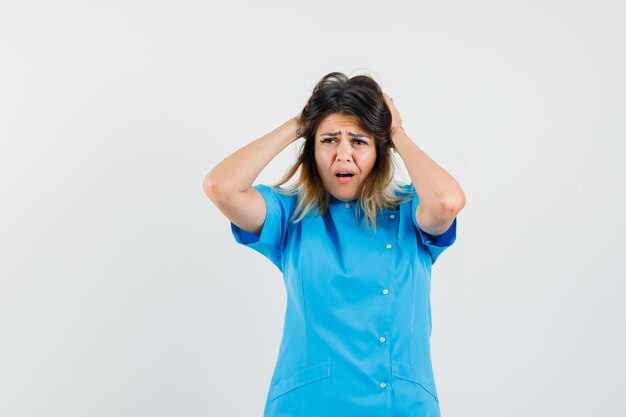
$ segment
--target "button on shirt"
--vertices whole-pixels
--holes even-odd
[[[402,192],[414,193],[411,199],[392,210],[387,209],[377,215],[377,230],[367,227],[363,216],[357,221],[357,201],[347,202],[331,198],[328,212],[324,216],[310,215],[297,223],[289,222],[297,201],[297,195],[285,195],[266,185],[254,185],[266,201],[267,215],[259,237],[230,223],[236,241],[261,253],[276,265],[283,275],[287,296],[283,334],[265,405],[264,416],[333,417],[415,416],[438,417],[440,412],[430,356],[431,313],[430,308],[430,290],[431,268],[439,255],[456,240],[456,218],[445,234],[434,237],[420,230],[414,215],[420,200],[410,183],[401,187]]]

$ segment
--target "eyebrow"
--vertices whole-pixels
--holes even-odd
[[[355,133],[351,132],[348,132],[348,135],[355,138],[370,138],[370,135],[364,134]],[[339,136],[341,132],[337,131],[338,132],[329,132],[323,133],[319,136],[329,136],[333,137],[335,136]]]

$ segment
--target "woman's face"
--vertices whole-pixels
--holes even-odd
[[[331,195],[340,200],[348,201],[356,199],[360,194],[364,182],[372,170],[376,159],[376,146],[374,136],[359,127],[358,119],[354,116],[337,113],[332,113],[322,120],[316,132],[314,146],[316,167],[326,189]]]

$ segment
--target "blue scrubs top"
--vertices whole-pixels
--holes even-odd
[[[394,210],[386,209],[377,215],[377,231],[356,220],[356,201],[346,202],[331,197],[328,214],[321,216],[308,216],[298,223],[289,222],[298,197],[284,195],[265,185],[255,185],[267,204],[267,215],[259,237],[251,234],[231,223],[232,232],[237,242],[259,252],[275,264],[283,274],[287,297],[283,335],[265,406],[264,417],[379,417],[383,416],[412,417],[440,417],[440,410],[431,363],[430,348],[431,323],[430,292],[431,266],[445,249],[455,242],[457,218],[443,235],[433,237],[420,230],[415,221],[415,213],[419,200],[417,195]],[[415,192],[412,183],[402,189]]]

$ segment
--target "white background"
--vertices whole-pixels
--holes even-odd
[[[433,362],[443,417],[626,416],[623,391],[626,384],[624,207],[626,138],[626,4],[622,1],[474,1],[415,2],[173,1],[1,1],[0,12],[0,415],[8,417],[260,416],[280,343],[285,303],[284,285],[279,271],[264,257],[235,243],[227,220],[202,193],[202,179],[221,159],[297,114],[317,81],[327,72],[370,73],[394,99],[411,139],[461,183],[468,201],[458,218],[457,242],[440,257],[432,270]],[[296,147],[289,147],[269,164],[256,183],[276,181],[295,157]]]

